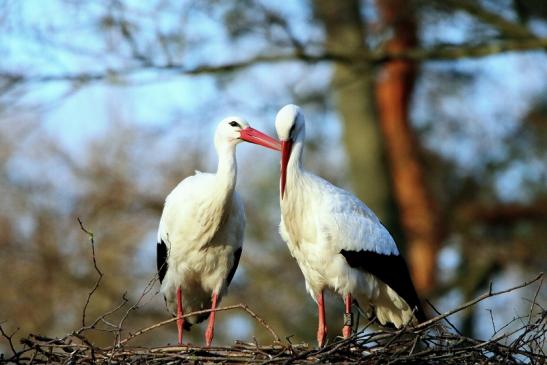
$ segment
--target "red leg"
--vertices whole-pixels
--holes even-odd
[[[322,290],[320,294],[317,298],[318,306],[318,314],[319,320],[317,334],[317,339],[319,347],[323,347],[325,343],[327,332],[327,327],[325,317],[325,312],[324,303],[323,292]]]
[[[345,298],[345,309],[344,320],[344,324],[342,332],[344,338],[348,338],[351,336],[352,328],[352,315],[351,308],[352,298],[350,293],[348,293]]]
[[[214,332],[215,310],[217,306],[217,293],[215,292],[212,297],[212,308],[211,306],[212,311],[210,315],[208,326],[205,334],[205,338],[206,346],[210,348],[214,334]]]
[[[184,320],[182,317],[183,314],[182,309],[182,305],[181,290],[180,285],[177,290],[177,317],[178,337],[178,344],[180,345],[182,344],[183,332],[183,328]]]

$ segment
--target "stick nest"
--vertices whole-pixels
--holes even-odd
[[[272,334],[274,344],[264,345],[236,341],[232,347],[212,347],[208,348],[195,346],[139,347],[129,345],[132,340],[163,325],[173,322],[176,318],[161,322],[140,330],[122,339],[120,326],[113,326],[112,332],[117,333],[115,346],[97,347],[88,340],[85,333],[95,329],[104,317],[62,338],[51,338],[32,334],[21,340],[22,348],[17,350],[12,340],[12,335],[7,334],[0,325],[0,333],[11,349],[11,355],[0,357],[0,362],[44,364],[48,363],[77,364],[106,363],[111,364],[212,363],[295,364],[330,363],[358,364],[364,363],[377,364],[400,363],[413,364],[547,364],[546,346],[547,328],[547,312],[535,300],[540,289],[540,285],[527,315],[515,318],[505,326],[497,330],[489,340],[480,340],[464,336],[447,320],[448,316],[471,306],[486,298],[499,295],[526,286],[541,279],[541,274],[533,280],[513,288],[498,292],[490,291],[475,299],[419,325],[390,331],[371,331],[367,327],[347,339],[339,339],[321,348],[305,344],[292,344],[289,339],[281,340],[268,324],[244,304],[219,308],[218,311],[242,309]],[[184,315],[189,316],[204,311]]]
[[[483,341],[470,338],[448,331],[445,327],[435,323],[419,328],[407,328],[397,331],[361,332],[348,339],[336,341],[320,349],[304,344],[292,344],[287,341],[269,345],[261,345],[236,341],[232,347],[215,347],[207,348],[191,346],[177,346],[148,348],[123,345],[104,348],[95,347],[79,336],[71,335],[61,339],[31,335],[21,341],[25,347],[4,360],[39,364],[46,363],[76,364],[80,363],[138,364],[145,363],[149,364],[190,362],[199,363],[258,363],[262,364],[361,363],[460,364],[544,364],[547,360],[544,350],[546,333],[546,311],[542,311],[529,323],[525,321],[519,335],[509,342],[502,341],[510,336],[505,335]]]
[[[339,339],[319,349],[307,344],[292,344],[289,339],[282,340],[266,321],[244,304],[240,304],[219,308],[215,311],[242,310],[272,335],[272,344],[244,343],[237,340],[232,347],[212,347],[208,348],[192,346],[140,347],[132,345],[133,340],[164,325],[174,322],[176,318],[157,323],[125,336],[124,323],[130,312],[136,309],[143,299],[152,289],[154,280],[149,283],[138,300],[132,306],[124,295],[120,305],[90,322],[86,318],[87,307],[94,292],[99,286],[103,275],[96,263],[93,234],[84,227],[80,220],[81,229],[89,235],[92,250],[94,267],[98,274],[98,280],[88,296],[83,308],[81,328],[61,338],[52,338],[32,334],[22,339],[20,345],[14,343],[14,333],[8,334],[0,322],[0,344],[5,345],[9,352],[0,355],[0,362],[43,364],[89,364],[93,363],[124,364],[197,363],[308,364],[314,363],[375,364],[405,363],[410,364],[547,364],[546,346],[547,330],[547,311],[537,301],[542,285],[543,274],[537,275],[534,279],[505,290],[494,292],[491,287],[486,293],[449,311],[416,326],[393,330],[372,331],[368,326],[347,339]],[[501,328],[495,329],[493,320],[494,333],[489,340],[480,340],[465,336],[448,320],[449,316],[469,308],[486,299],[529,286],[539,281],[539,283],[527,314],[515,318]],[[112,346],[100,347],[93,344],[88,335],[95,331],[110,332],[114,339]],[[182,317],[210,312],[210,309],[186,314]],[[119,321],[112,320],[113,314],[118,314]]]

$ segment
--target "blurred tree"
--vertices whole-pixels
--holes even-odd
[[[348,157],[353,189],[358,197],[367,203],[389,227],[393,229],[397,226],[392,209],[392,195],[390,189],[390,181],[386,167],[384,155],[384,148],[375,112],[373,87],[374,75],[372,66],[367,62],[357,61],[350,63],[335,63],[333,76],[331,81],[332,91],[336,101],[336,109],[340,113],[344,126],[344,142]],[[361,15],[361,5],[359,1],[346,1],[340,2],[325,0],[318,0],[313,2],[316,16],[324,25],[326,33],[325,48],[328,53],[345,55],[352,57],[365,51],[366,39],[366,28]]]
[[[409,265],[418,291],[425,293],[433,288],[436,280],[437,253],[440,247],[441,233],[440,235],[441,223],[425,180],[424,168],[419,152],[419,146],[409,121],[410,103],[417,73],[415,62],[411,60],[392,60],[385,63],[380,69],[376,85],[376,95],[379,111],[379,119],[385,141],[395,194],[406,236]],[[386,1],[377,1],[380,18],[385,28],[390,30],[392,35],[385,45],[386,49],[392,52],[406,52],[417,47],[417,27],[414,10],[411,2],[390,0]]]

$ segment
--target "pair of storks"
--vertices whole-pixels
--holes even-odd
[[[341,295],[345,303],[343,337],[350,337],[352,330],[352,305],[358,306],[370,316],[374,315],[382,325],[391,324],[398,328],[406,324],[424,320],[425,316],[408,271],[407,266],[390,234],[371,210],[352,194],[303,169],[302,160],[305,135],[305,119],[299,107],[289,103],[278,112],[275,122],[278,141],[254,129],[242,118],[230,117],[221,121],[216,130],[214,141],[218,157],[217,173],[197,173],[181,181],[167,197],[159,226],[157,250],[157,264],[162,293],[170,312],[177,317],[178,343],[182,343],[183,330],[210,317],[205,336],[206,345],[210,347],[214,331],[215,310],[233,277],[241,255],[245,224],[243,201],[235,190],[237,170],[235,151],[236,145],[244,141],[281,151],[280,203],[281,209],[280,233],[304,275],[307,290],[318,305],[319,320],[317,338],[319,346],[324,346],[327,332],[323,294],[325,289],[330,289]],[[182,314],[211,308],[212,312],[183,319]]]

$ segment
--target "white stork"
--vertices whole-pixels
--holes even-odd
[[[319,347],[324,345],[327,331],[323,295],[324,289],[331,289],[343,297],[345,304],[344,326],[342,332],[345,339],[351,335],[352,327],[351,303],[366,310],[369,315],[375,314],[382,326],[390,323],[399,328],[406,323],[425,320],[425,316],[405,262],[392,237],[373,212],[362,202],[352,194],[335,186],[323,179],[304,170],[302,166],[302,158],[305,136],[305,119],[298,106],[290,104],[282,108],[276,116],[275,125],[281,144],[282,155],[281,160],[280,198],[281,214],[280,233],[304,275],[308,292],[318,304],[319,322],[317,336]]]
[[[234,275],[241,255],[245,223],[244,207],[240,197],[235,190],[237,169],[235,151],[236,145],[243,141],[259,144],[279,151],[279,142],[272,138],[250,127],[246,121],[237,117],[230,117],[221,121],[216,129],[214,142],[218,157],[218,168],[216,173],[197,173],[180,182],[167,197],[159,225],[157,247],[157,266],[161,288],[168,310],[177,317],[178,343],[182,343],[183,327],[188,330],[192,324],[198,323],[209,317],[209,313],[191,317],[184,320],[180,317],[185,313],[211,308],[210,320],[205,335],[206,346],[210,346],[214,332],[215,310]]]

